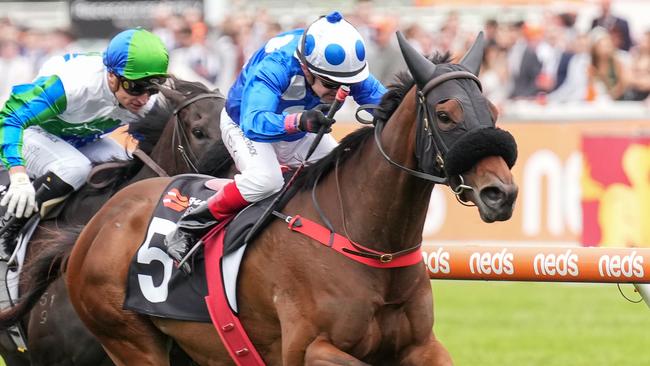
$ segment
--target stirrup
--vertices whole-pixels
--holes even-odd
[[[177,265],[177,267],[187,275],[191,275],[192,270],[190,266],[187,262],[195,253],[203,242],[202,240],[198,240],[188,252],[189,253],[185,254]]]

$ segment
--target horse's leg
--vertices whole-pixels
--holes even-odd
[[[319,336],[307,347],[304,359],[304,364],[308,366],[333,366],[337,365],[358,366],[369,365],[344,352],[337,348],[322,336]]]
[[[152,318],[151,320],[158,329],[165,334],[173,338],[178,345],[192,360],[201,365],[208,365],[213,366],[234,364],[227,350],[222,344],[221,340],[214,326],[210,323],[202,323],[160,318]]]
[[[113,361],[118,365],[152,365],[162,366],[169,365],[167,342],[168,338],[155,327],[148,317],[121,309],[125,294],[129,263],[143,237],[147,227],[148,220],[155,206],[157,199],[169,180],[161,179],[136,183],[119,192],[93,217],[79,237],[68,262],[66,278],[70,299],[78,314],[89,330],[98,338]]]
[[[433,332],[434,318],[433,310],[434,306],[433,301],[433,295],[430,282],[423,272],[417,292],[413,296],[412,300],[407,303],[404,310],[408,321],[407,325],[412,329],[414,340],[414,344],[402,351],[399,358],[400,362],[399,365],[407,366],[416,365],[449,366],[453,364],[450,354],[446,349],[436,338]]]
[[[103,332],[99,334],[95,334],[104,347],[110,357],[117,366],[128,366],[132,365],[153,366],[169,366],[170,364],[167,346],[167,338],[155,329],[151,323],[147,321],[143,321],[142,317],[135,314],[120,314],[122,321],[126,322],[117,331],[114,327],[112,332]],[[119,315],[112,315],[116,317]]]
[[[405,351],[399,365],[404,366],[430,365],[433,366],[449,366],[454,365],[450,355],[444,346],[434,337],[432,332],[431,336],[425,344],[411,347]]]

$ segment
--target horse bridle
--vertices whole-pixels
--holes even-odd
[[[430,108],[426,102],[427,95],[437,86],[447,81],[454,79],[470,79],[476,82],[482,91],[481,81],[472,73],[465,71],[452,71],[440,75],[430,80],[421,90],[418,87],[417,94],[417,103],[418,129],[417,134],[426,133],[435,150],[435,154],[436,170],[443,172],[443,176],[439,176],[408,168],[396,162],[389,157],[383,148],[381,142],[381,133],[385,126],[385,121],[375,118],[373,122],[375,126],[374,136],[378,149],[384,158],[391,164],[405,171],[411,175],[435,183],[448,185],[459,201],[464,204],[460,197],[464,190],[471,190],[472,188],[464,183],[462,175],[458,175],[459,183],[453,188],[449,178],[444,172],[444,159],[449,149],[444,142],[438,130],[433,124],[435,120],[431,113]],[[370,109],[366,106],[361,106],[360,109]]]
[[[196,164],[198,160],[196,155],[191,148],[187,134],[181,125],[181,121],[178,115],[185,107],[197,101],[210,98],[225,99],[225,96],[218,91],[208,93],[201,93],[180,103],[174,110],[172,115],[175,119],[175,123],[172,138],[172,144],[175,145],[181,156],[190,169],[192,169],[195,173],[199,173]],[[178,143],[176,146],[177,137],[178,135]]]

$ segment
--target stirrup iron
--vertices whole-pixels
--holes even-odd
[[[189,276],[191,273],[191,268],[187,262],[195,253],[198,249],[203,243],[203,241],[202,240],[198,240],[181,260],[178,264],[177,267]]]

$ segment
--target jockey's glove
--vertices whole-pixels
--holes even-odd
[[[300,116],[299,121],[298,127],[301,131],[306,132],[317,133],[323,125],[325,127],[325,133],[331,132],[331,126],[335,121],[332,119],[327,118],[325,114],[318,108],[326,105],[319,105],[313,109],[302,112]]]
[[[38,210],[35,200],[35,190],[27,174],[23,172],[10,173],[10,181],[11,183],[8,190],[0,202],[0,206],[7,206],[6,216],[13,215],[18,218],[31,216],[33,212],[37,212]]]

